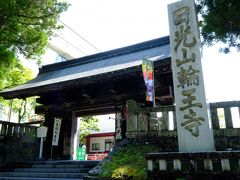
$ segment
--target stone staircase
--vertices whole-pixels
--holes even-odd
[[[0,168],[0,180],[58,180],[56,179],[63,180],[82,180],[85,175],[86,175],[88,171],[97,165],[99,161],[70,161],[64,160],[66,161],[36,161],[32,162],[20,163],[9,164]]]

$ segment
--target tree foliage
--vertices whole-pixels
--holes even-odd
[[[97,117],[89,116],[84,116],[86,117],[81,117],[80,126],[80,142],[83,142],[85,137],[91,133],[93,131],[98,131],[100,130],[98,125],[99,119],[95,118]]]
[[[13,87],[23,83],[33,78],[31,70],[23,66],[19,60],[18,55],[22,54],[24,58],[31,59],[40,60],[40,57],[45,51],[49,37],[53,35],[53,31],[62,27],[58,25],[57,20],[61,13],[68,8],[68,4],[59,0],[1,0],[0,3],[0,90]],[[19,122],[25,119],[29,116],[29,105],[35,105],[35,99],[4,101],[0,96],[0,103],[2,106],[9,107],[9,116],[11,116],[11,112],[13,111],[18,114]]]
[[[31,74],[29,69],[23,67],[18,59],[18,55],[21,54],[26,58],[36,58],[43,54],[45,50],[47,43],[48,38],[52,35],[54,30],[61,28],[57,23],[57,19],[62,12],[68,8],[68,4],[64,2],[59,2],[59,0],[1,0],[0,3],[0,90],[7,87],[13,87],[17,85],[25,82],[30,79]]]
[[[0,60],[0,90],[1,90],[5,88],[10,88],[21,84],[33,78],[33,75],[31,70],[23,66],[19,60],[15,57],[14,53],[9,50],[0,49],[0,58],[3,60]],[[35,99],[34,98],[30,98],[22,100],[17,99],[11,100],[4,100],[1,96],[0,99],[0,103],[2,106],[9,107],[8,109],[4,109],[4,111],[3,111],[7,116],[11,117],[11,112],[19,113],[18,114],[18,116],[19,122],[28,117],[26,116],[30,116],[30,109],[33,109],[28,105],[33,105],[35,101]]]
[[[240,44],[239,40],[240,36],[240,1],[238,0],[196,0],[199,12],[201,14],[202,20],[201,22],[200,20],[201,33],[205,44],[210,45],[211,45],[217,42],[222,42],[226,44],[226,47],[220,49],[224,52],[227,53],[229,52],[231,47],[235,47],[239,52],[240,50]]]
[[[34,110],[36,103],[36,98],[34,97],[29,97],[31,98],[21,99],[17,99],[7,100],[1,101],[1,113],[3,113],[5,118],[6,117],[8,118],[6,119],[0,119],[0,120],[4,120],[11,121],[12,119],[12,115],[17,115],[17,122],[19,123],[26,122],[30,122],[39,120],[40,116],[35,116],[34,118]]]
[[[30,69],[23,66],[20,61],[16,59],[15,55],[9,50],[0,49],[0,90],[7,88],[13,87],[23,83],[33,78],[33,74],[31,70]]]
[[[1,0],[0,3],[0,48],[5,49],[11,50],[12,52],[19,53],[23,54],[26,58],[35,58],[44,53],[47,43],[48,37],[53,34],[53,30],[57,29],[61,27],[57,23],[57,19],[61,13],[67,9],[68,4],[64,2],[60,2],[57,0]]]

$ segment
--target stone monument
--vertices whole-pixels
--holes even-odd
[[[172,66],[174,89],[174,93],[176,110],[177,126],[179,149],[180,152],[190,152],[215,151],[213,133],[209,111],[209,108],[206,99],[202,70],[200,48],[200,42],[199,31],[197,23],[197,18],[195,10],[195,5],[193,0],[184,0],[168,5],[169,24],[170,32],[170,42],[171,50]]]

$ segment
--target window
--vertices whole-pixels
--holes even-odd
[[[60,62],[66,61],[66,58],[58,54],[55,60],[56,64],[58,62]]]
[[[106,139],[105,142],[105,151],[110,151],[110,150],[112,146],[112,140],[110,139]]]
[[[93,143],[92,146],[92,150],[100,150],[100,143]]]

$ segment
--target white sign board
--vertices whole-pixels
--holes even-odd
[[[62,118],[61,120],[61,118],[54,118],[54,124],[53,133],[52,144],[53,146],[57,146],[58,144],[60,131]]]
[[[208,106],[206,99],[203,78],[201,61],[200,46],[199,31],[197,23],[194,0],[183,0],[169,5],[168,6],[169,23],[170,33],[170,42],[171,50],[172,66],[176,111],[177,125],[179,149],[180,152],[191,152],[210,151],[214,151],[214,140]]]
[[[45,138],[46,137],[48,128],[44,126],[40,126],[42,127],[37,128],[37,137],[40,138]]]

